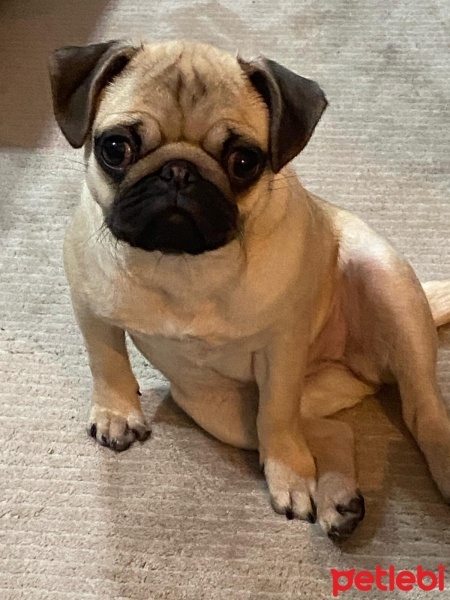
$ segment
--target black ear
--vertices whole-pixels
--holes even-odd
[[[317,83],[296,74],[275,62],[263,57],[247,62],[238,58],[239,63],[255,88],[265,101],[269,109],[270,117],[270,138],[269,143],[270,157],[272,170],[276,173],[299,153],[307,144],[323,112],[328,104],[324,93]]]
[[[66,138],[73,147],[78,148],[84,144],[93,122],[96,108],[96,100],[101,90],[124,68],[139,49],[132,46],[122,41],[111,41],[103,43],[83,46],[72,46],[60,48],[53,53],[49,65],[54,111],[57,122]]]

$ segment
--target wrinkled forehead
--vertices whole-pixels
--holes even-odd
[[[200,142],[206,137],[212,135],[225,138],[230,129],[258,143],[265,150],[267,146],[268,130],[267,107],[249,82],[235,58],[214,48],[200,45],[175,42],[159,46],[144,46],[121,75],[106,91],[101,103],[94,127],[102,129],[139,122],[151,130],[157,127],[162,140]]]

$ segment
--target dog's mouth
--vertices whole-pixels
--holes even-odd
[[[216,243],[211,245],[207,241],[194,220],[187,212],[176,208],[169,208],[154,217],[142,233],[135,238],[131,240],[131,245],[150,251],[155,250],[170,254],[177,254],[186,253],[195,255],[218,246],[222,240],[216,239]]]
[[[123,241],[134,247],[149,251],[160,251],[164,253],[180,254],[185,253],[195,255],[222,247],[235,238],[238,230],[238,209],[236,203],[225,197],[215,184],[199,176],[196,170],[195,175],[190,181],[186,175],[182,183],[161,176],[161,173],[147,175],[116,198],[106,215],[105,222],[112,233],[118,240]]]

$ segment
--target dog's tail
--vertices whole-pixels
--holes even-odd
[[[431,308],[432,315],[437,328],[450,322],[450,280],[445,281],[431,281],[423,284],[423,288]]]

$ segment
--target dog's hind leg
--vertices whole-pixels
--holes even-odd
[[[450,503],[450,418],[449,409],[443,398],[436,379],[436,345],[434,332],[431,331],[432,323],[425,311],[420,312],[420,307],[413,300],[409,308],[410,312],[403,325],[404,336],[401,336],[392,361],[392,369],[398,382],[402,403],[403,418],[424,454],[433,478],[446,501]],[[414,335],[418,330],[421,335]],[[415,323],[409,323],[412,318]]]
[[[357,371],[361,365],[377,372],[383,381],[396,380],[400,390],[403,418],[424,454],[435,482],[446,500],[450,502],[450,417],[448,408],[438,387],[436,376],[437,344],[436,325],[444,323],[448,316],[449,300],[449,284],[425,284],[425,294],[413,270],[406,261],[391,255],[388,260],[353,260],[347,278],[355,292],[354,302],[348,309],[347,321],[352,323],[351,313],[358,312],[358,327],[353,327],[349,335],[348,361],[351,368]]]
[[[307,375],[301,400],[301,415],[306,418],[311,417],[317,418],[330,416],[344,409],[350,408],[362,402],[365,397],[372,395],[377,391],[378,386],[367,382],[360,379],[346,367],[346,365],[338,361],[323,361],[310,371]]]
[[[258,407],[258,401],[256,389],[251,388],[247,389],[238,385],[225,385],[218,376],[218,382],[211,388],[203,388],[197,387],[189,393],[172,384],[171,393],[174,400],[198,425],[214,437],[225,443],[242,449],[253,450],[258,450],[258,439],[256,426]]]
[[[334,420],[322,418],[320,419],[307,419],[303,420],[306,440],[316,462],[317,472],[317,484],[314,496],[317,514],[317,519],[321,527],[330,538],[336,540],[342,540],[352,533],[365,514],[364,500],[358,489],[356,473],[354,439],[352,428],[348,424]]]
[[[317,472],[317,484],[314,496],[318,523],[331,539],[342,540],[352,533],[364,516],[364,500],[358,489],[355,462],[355,450],[353,430],[348,424],[339,421],[323,418],[344,409],[354,406],[376,391],[376,387],[359,379],[342,363],[330,361],[317,366],[315,370],[307,376],[301,402],[301,406],[306,440],[316,462]]]

